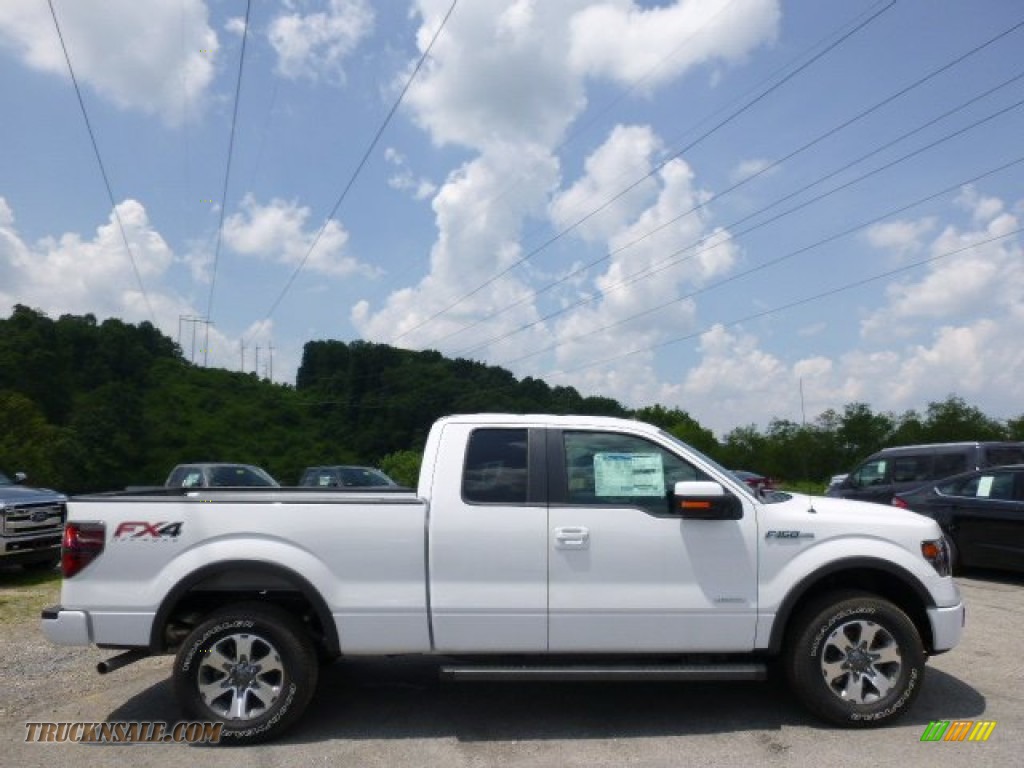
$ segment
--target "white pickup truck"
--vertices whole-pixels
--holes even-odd
[[[61,605],[43,610],[42,629],[52,642],[124,650],[99,667],[107,672],[150,654],[176,653],[172,683],[183,711],[193,719],[224,721],[224,736],[242,743],[275,737],[298,719],[313,694],[320,664],[343,655],[437,654],[443,676],[464,679],[761,679],[776,660],[800,699],[819,717],[844,725],[882,724],[905,712],[922,687],[925,657],[954,648],[962,634],[965,614],[940,530],[933,520],[896,508],[838,499],[782,494],[755,496],[730,472],[662,430],[638,422],[609,418],[483,414],[449,417],[436,422],[428,438],[417,490],[187,489],[72,498],[63,543]]]

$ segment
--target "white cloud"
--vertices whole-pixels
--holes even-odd
[[[977,224],[997,218],[1005,210],[1004,201],[994,197],[981,196],[974,185],[966,185],[958,196],[956,202],[964,209],[971,212],[973,221]]]
[[[200,317],[201,310],[167,286],[173,270],[183,260],[176,257],[160,233],[154,229],[143,205],[129,198],[116,206],[147,294],[140,291],[113,212],[91,237],[69,232],[27,244],[17,231],[14,213],[4,198],[0,196],[0,314],[7,314],[16,303],[26,305],[56,317],[65,314],[92,314],[101,320],[111,317],[134,323],[153,322],[167,337],[181,341],[186,360],[237,370],[240,364],[239,338],[222,332],[215,324],[196,326],[195,346],[191,339],[191,327],[179,323],[182,316]],[[249,342],[270,343],[274,324],[266,319],[250,327],[242,337]],[[275,379],[281,381],[293,374],[299,362],[283,354],[274,364]],[[252,370],[251,350],[246,370]]]
[[[48,237],[33,245],[24,242],[15,228],[14,214],[5,202],[0,207],[0,263],[6,278],[0,289],[0,301],[5,305],[23,303],[49,310],[125,317],[129,320],[151,320],[145,296],[140,290],[113,212],[107,223],[98,227],[92,240],[73,233],[65,233],[58,238]],[[138,271],[159,323],[169,319],[168,310],[176,302],[151,289],[151,284],[163,275],[173,263],[173,254],[159,233],[151,228],[144,206],[133,200],[126,200],[116,207]]]
[[[780,166],[774,164],[775,161],[762,158],[756,158],[740,162],[733,170],[730,174],[730,180],[734,183],[738,183],[743,182],[756,176],[769,176],[775,173],[779,170]]]
[[[480,0],[459,5],[437,40],[426,63],[405,97],[416,121],[426,130],[437,144],[455,143],[481,150],[493,143],[553,145],[585,104],[582,79],[569,71],[565,61],[571,14],[586,5],[585,0],[564,0],[541,3],[519,0],[510,5],[506,0]],[[416,39],[421,51],[425,49],[451,3],[440,0],[417,0],[416,7],[423,19]]]
[[[952,226],[947,226],[929,246],[931,257],[940,257],[926,266],[924,276],[916,280],[906,275],[887,288],[888,305],[867,317],[862,324],[862,335],[869,337],[911,332],[919,321],[932,322],[938,319],[948,320],[969,315],[986,315],[995,307],[1015,308],[1024,294],[1024,269],[1021,264],[1021,248],[1018,239],[996,240],[991,239],[1011,232],[1020,226],[1018,219],[1010,214],[1002,213],[1003,205],[992,205],[990,200],[979,200],[979,209],[972,211],[972,218],[983,228],[963,232]],[[986,211],[995,216],[986,222],[979,211]]]
[[[160,116],[168,124],[177,125],[200,110],[214,75],[214,53],[217,47],[217,35],[208,23],[208,9],[202,0],[79,0],[54,4],[77,81],[123,108]],[[4,2],[0,4],[0,45],[12,49],[26,65],[41,71],[69,78],[67,64],[46,2]]]
[[[608,0],[592,4],[572,18],[570,41],[570,62],[577,72],[593,76],[603,76],[627,85],[642,81],[650,87],[661,84],[702,63],[716,60],[739,61],[758,45],[774,40],[782,13],[777,0],[687,0],[654,7],[642,7],[633,0]]]
[[[558,169],[552,158],[540,148],[521,148],[518,154],[500,148],[464,165],[451,174],[432,201],[439,237],[430,252],[430,274],[414,287],[394,292],[380,311],[374,314],[364,301],[353,310],[352,321],[365,337],[410,345],[429,345],[439,338],[459,331],[479,316],[524,299],[529,290],[514,272],[496,280],[420,331],[416,327],[489,280],[523,256],[517,237],[522,213],[532,202],[543,200],[543,193],[553,185]],[[537,318],[531,304],[505,314],[496,329],[494,323],[460,335],[451,342],[463,348],[500,331]],[[492,201],[503,192],[503,205],[492,205]],[[499,348],[502,355],[515,351],[506,346]]]
[[[657,153],[663,149],[661,143],[648,126],[620,126],[615,127],[606,142],[585,160],[585,174],[570,187],[556,195],[550,205],[552,222],[560,229],[576,224],[597,206],[608,201],[613,201],[577,228],[579,234],[589,240],[606,240],[626,222],[631,221],[650,201],[657,192],[657,181],[649,177],[623,196],[613,200],[617,194],[635,180],[642,178],[653,171]]]
[[[642,13],[631,1],[599,4],[624,15],[629,39],[613,62],[599,59],[585,38],[593,32],[607,42],[607,31],[592,29],[594,0],[562,0],[558,2],[479,0],[458,6],[406,96],[406,108],[437,145],[458,144],[479,154],[450,175],[433,199],[439,237],[431,250],[430,272],[415,285],[393,292],[377,311],[366,300],[353,307],[352,321],[365,338],[472,353],[501,364],[559,343],[555,361],[564,368],[615,351],[643,347],[694,325],[695,302],[678,300],[682,291],[729,269],[737,256],[725,233],[716,232],[702,211],[673,222],[672,218],[706,200],[686,162],[676,159],[661,168],[662,140],[647,126],[618,126],[590,157],[580,178],[560,192],[556,145],[586,105],[587,79],[596,76],[624,83],[643,74],[645,87],[656,87],[701,62],[733,60],[775,35],[778,9],[774,2],[735,0],[731,7],[716,4],[706,16],[695,2],[670,3],[666,15]],[[566,265],[537,260],[498,276],[530,252],[520,243],[523,222],[546,213],[557,230],[588,217],[563,243],[577,238],[617,251],[601,274],[565,280],[547,301],[565,307],[595,297],[553,320],[540,321],[550,307],[542,306],[531,287],[539,276],[565,273]],[[645,352],[617,371],[590,369],[566,381],[616,396],[665,391],[648,367],[654,356]],[[443,0],[417,0],[415,7],[423,20],[416,39],[421,52],[428,45],[450,4]],[[669,39],[676,45],[690,33],[700,40],[697,55],[670,56]],[[690,254],[672,266],[663,264],[666,255],[697,243]],[[656,279],[624,286],[633,276],[660,266]],[[630,316],[662,301],[663,311],[633,320]],[[612,203],[610,199],[645,175],[651,175]],[[659,65],[657,75],[650,75],[652,46]]]
[[[685,406],[700,422],[721,433],[740,423],[766,424],[772,417],[798,418],[800,402],[786,395],[803,384],[808,418],[855,401],[870,403],[874,410],[900,412],[945,398],[950,393],[959,394],[991,415],[1002,418],[1019,415],[1024,397],[1024,349],[1019,341],[1024,332],[1024,248],[1018,233],[1019,221],[1004,211],[1017,207],[973,192],[960,199],[973,201],[967,210],[976,229],[960,230],[948,224],[926,248],[935,257],[971,245],[968,250],[931,262],[915,280],[905,273],[894,279],[886,292],[883,305],[868,315],[861,347],[832,357],[816,355],[788,363],[780,353],[769,351],[756,337],[717,326],[701,336],[699,362],[688,373],[683,385],[660,402]],[[987,243],[981,241],[1009,234],[1005,239]]]
[[[390,187],[397,190],[411,193],[415,200],[424,200],[435,194],[438,188],[436,184],[424,177],[417,178],[409,167],[405,157],[391,146],[385,149],[385,160],[395,168],[395,172],[389,176],[387,182]]]
[[[344,80],[344,63],[363,39],[372,31],[374,19],[373,10],[365,0],[329,0],[325,10],[302,12],[314,5],[306,0],[285,0],[286,11],[276,16],[269,24],[268,38],[277,54],[277,72],[288,78],[324,79],[339,82]]]
[[[373,268],[344,253],[349,234],[334,219],[328,222],[314,248],[310,251],[319,227],[306,227],[311,210],[298,204],[274,198],[266,205],[260,204],[249,194],[241,203],[242,212],[227,217],[224,222],[224,243],[238,253],[297,267],[306,258],[304,269],[337,277],[358,273],[368,276],[378,274]]]
[[[898,220],[884,222],[871,226],[866,233],[867,240],[872,246],[893,252],[900,256],[904,256],[916,253],[922,250],[924,237],[934,230],[936,223],[934,216],[916,221]]]

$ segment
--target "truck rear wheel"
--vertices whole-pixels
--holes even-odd
[[[914,624],[898,607],[888,601],[869,594],[845,593],[827,597],[808,606],[796,620],[786,656],[787,678],[796,696],[816,715],[832,723],[854,727],[884,724],[902,715],[915,699],[923,682],[925,657],[920,637]]]
[[[222,743],[251,744],[276,737],[292,725],[308,705],[316,685],[318,666],[314,646],[308,634],[292,616],[277,607],[254,603],[247,603],[217,612],[193,630],[178,652],[173,669],[173,687],[179,704],[188,716],[197,720],[223,722]]]

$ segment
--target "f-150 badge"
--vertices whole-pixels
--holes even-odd
[[[765,535],[765,539],[783,539],[787,540],[798,539],[814,539],[814,534],[810,532],[804,532],[797,530],[768,530]]]

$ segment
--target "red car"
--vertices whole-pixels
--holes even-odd
[[[743,470],[733,470],[733,474],[738,478],[747,484],[750,489],[756,494],[762,491],[772,490],[776,487],[772,478],[752,472]]]

